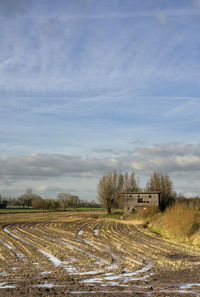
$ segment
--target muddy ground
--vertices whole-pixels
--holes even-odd
[[[151,234],[147,230],[117,221],[105,219],[98,213],[80,213],[15,214],[7,215],[1,215],[0,220],[0,296],[112,296],[200,296],[200,249],[180,244],[175,244]]]

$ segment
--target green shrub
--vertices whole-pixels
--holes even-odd
[[[106,214],[105,217],[108,218],[120,219],[122,216],[123,212],[121,211],[118,211],[114,212],[110,214]]]

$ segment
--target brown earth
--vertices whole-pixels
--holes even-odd
[[[63,213],[8,214],[0,216],[0,296],[104,296],[200,296],[200,249],[195,247],[176,244],[149,233],[144,229],[112,220],[104,219],[100,213],[67,212]]]

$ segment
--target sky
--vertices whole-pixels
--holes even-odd
[[[106,173],[115,170],[134,172],[140,180],[140,186],[145,187],[150,175],[155,171],[160,171],[169,175],[172,180],[176,191],[190,197],[200,194],[200,10],[200,0],[56,0],[0,0],[0,195],[18,197],[29,188],[42,197],[56,198],[58,192],[69,192],[89,201],[97,199],[97,185],[100,178]]]

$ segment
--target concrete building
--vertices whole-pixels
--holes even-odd
[[[160,192],[156,191],[148,192],[126,192],[122,193],[123,197],[123,202],[124,214],[129,214],[138,210],[147,208],[149,206],[160,206]]]

